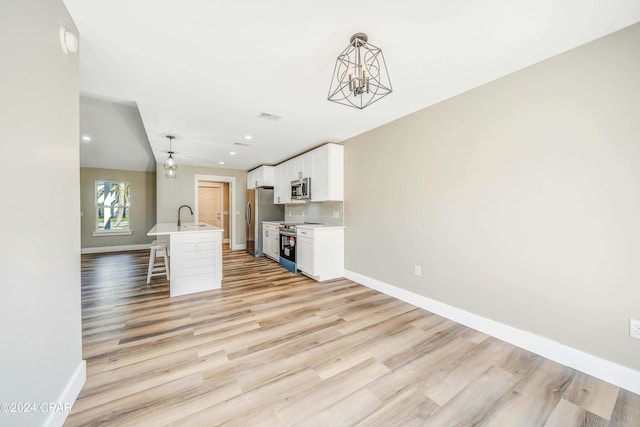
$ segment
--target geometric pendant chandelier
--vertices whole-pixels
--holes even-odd
[[[328,100],[334,102],[356,108],[362,109],[392,92],[392,87],[385,61],[381,49],[368,43],[368,36],[363,33],[356,33],[351,37],[349,45],[338,57],[335,66],[329,91]]]
[[[169,138],[170,144],[169,150],[168,152],[169,156],[164,164],[164,169],[166,170],[165,177],[168,178],[176,178],[176,174],[177,164],[175,160],[174,160],[172,156],[174,153],[172,150],[172,141],[176,136],[168,135],[165,137]]]

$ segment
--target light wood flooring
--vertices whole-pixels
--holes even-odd
[[[124,425],[212,426],[216,425],[385,426],[408,425],[441,426],[640,426],[640,400],[639,396],[345,279],[319,283],[285,270],[266,258],[254,259],[242,251],[224,251],[222,289],[169,299],[167,280],[154,278],[149,286],[145,285],[148,251],[82,256],[83,356],[87,362],[87,381],[67,420],[65,426]]]

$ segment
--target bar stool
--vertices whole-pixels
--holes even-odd
[[[163,241],[154,240],[150,246],[150,253],[148,269],[147,279],[146,283],[149,284],[152,276],[157,276],[165,274],[168,281],[170,279],[169,268],[168,256],[167,249],[167,243]],[[157,265],[155,264],[157,251],[162,251],[161,254],[164,259],[164,264]]]

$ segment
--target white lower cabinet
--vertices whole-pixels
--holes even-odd
[[[313,275],[315,272],[314,264],[313,260],[314,256],[314,249],[313,247],[314,239],[309,237],[305,237],[300,235],[300,230],[298,233],[296,240],[296,259],[297,269],[302,272]]]
[[[279,261],[279,224],[263,222],[263,253],[268,257],[275,261]]]
[[[297,226],[297,238],[296,257],[297,269],[304,274],[316,280],[321,281],[329,280],[343,277],[344,271],[344,227],[311,227]]]

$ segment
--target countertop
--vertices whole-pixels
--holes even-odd
[[[314,228],[333,229],[346,228],[345,226],[341,225],[333,225],[317,224],[297,223],[293,223],[291,224],[295,224],[297,228],[308,228],[306,229]],[[287,223],[284,221],[262,221],[262,223],[271,224],[278,224]]]
[[[333,225],[313,224],[299,224],[301,225],[296,225],[296,228],[317,229],[317,228],[326,229],[343,229],[347,227],[343,226]]]
[[[173,222],[174,223],[159,223],[154,226],[147,234],[149,236],[166,235],[170,235],[174,233],[186,233],[208,231],[218,231],[222,232],[223,228],[218,227],[207,224],[202,222],[198,223],[185,223],[180,227],[177,226],[177,223]]]

